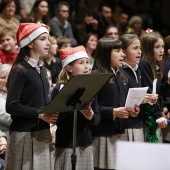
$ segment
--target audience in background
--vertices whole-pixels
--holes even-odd
[[[128,24],[129,17],[128,13],[127,13],[123,11],[120,13],[120,14],[116,24],[117,29],[118,27],[119,36],[124,35],[122,34],[126,33]]]
[[[106,29],[105,36],[107,38],[118,38],[119,36],[117,27],[113,25],[109,25]]]
[[[60,70],[61,72],[62,66],[62,62],[60,56],[60,52],[58,52],[62,49],[68,48],[71,47],[71,40],[69,38],[65,37],[58,37],[57,40],[58,47],[58,51],[56,57],[56,58],[58,65],[58,70]]]
[[[18,19],[15,18],[16,5],[14,0],[2,0],[2,2],[0,4],[0,31],[1,31],[6,28],[9,28],[14,29],[12,30],[16,33],[19,26],[19,22],[20,23]]]
[[[4,170],[5,160],[5,154],[7,143],[7,139],[5,134],[1,131],[0,132],[0,169],[3,170]]]
[[[0,42],[1,46],[0,55],[1,63],[4,64],[11,64],[11,66],[14,62],[18,54],[18,49],[16,41],[16,36],[15,32],[11,29],[7,28],[5,29],[0,32]]]
[[[89,34],[85,37],[84,44],[84,45],[86,49],[87,55],[88,53],[89,61],[89,70],[91,71],[93,69],[94,59],[94,52],[96,48],[98,40],[98,38],[96,34],[91,33]]]
[[[142,18],[139,16],[132,16],[129,21],[129,27],[128,25],[126,33],[129,33],[134,34],[132,33],[136,34],[140,39],[145,33],[145,32],[142,27]]]
[[[98,22],[94,17],[92,11],[89,9],[85,9],[82,13],[82,20],[75,20],[75,21],[73,28],[74,33],[76,40],[77,38],[78,43],[82,45],[84,41],[84,38],[90,33],[97,33],[98,26]]]
[[[99,38],[102,38],[104,36],[105,32],[106,29],[108,25],[113,24],[112,12],[112,8],[106,3],[102,3],[101,5],[100,3],[99,10],[99,17],[97,18],[98,20],[98,34]]]
[[[148,35],[154,35],[152,38],[157,34],[150,34],[152,29],[156,31],[156,24],[160,31],[165,30],[160,21],[161,16],[155,15],[158,14],[154,10],[158,8],[159,3],[155,2],[153,9],[149,10],[153,13],[151,14],[140,1],[136,1],[136,6],[135,11],[129,10],[128,1],[117,1],[101,0],[100,4],[91,9],[89,1],[85,0],[64,1],[60,0],[56,1],[52,0],[0,0],[0,165],[3,170],[4,166],[4,160],[9,128],[12,121],[10,115],[7,113],[5,108],[7,92],[6,84],[9,71],[16,58],[20,49],[19,48],[16,43],[16,35],[20,22],[39,22],[48,25],[51,36],[49,39],[51,45],[49,45],[49,53],[42,58],[44,65],[47,69],[47,75],[50,86],[49,93],[49,98],[51,98],[51,92],[58,79],[59,72],[62,70],[62,64],[59,51],[72,46],[84,45],[89,59],[89,64],[90,72],[93,68],[94,54],[99,39],[104,37],[104,40],[108,41],[108,40],[112,41],[127,33],[130,35],[135,34],[141,39],[146,34],[144,30],[147,28]],[[142,86],[146,86],[146,84],[152,85],[154,79],[157,78],[159,83],[166,84],[170,76],[169,67],[170,67],[169,52],[170,37],[169,36],[165,38],[165,61],[156,61],[163,56],[163,51],[156,59],[150,61],[150,58],[148,61],[150,65],[145,68],[144,58],[146,59],[148,54],[161,48],[162,52],[164,47],[162,36],[160,46],[160,39],[153,44],[151,49],[144,50],[145,46],[149,41],[143,43],[143,39],[142,42],[143,56],[139,64],[141,68],[141,77],[135,77],[140,79],[143,75],[143,82]],[[157,108],[157,104],[151,106],[147,103],[148,108],[150,108],[149,113],[153,113],[152,117],[161,118],[158,120],[162,122],[164,128],[166,125],[166,119],[170,119],[170,110],[169,89],[165,87],[166,91],[165,93],[160,93],[158,102],[162,107],[162,103],[160,95],[162,95],[164,103],[167,109]],[[170,143],[170,128],[166,127],[163,131],[163,143]],[[149,127],[150,129],[145,129],[145,133],[150,133],[156,137],[158,136],[157,125],[153,119],[155,124]],[[55,136],[56,126],[51,125],[51,131],[54,144],[55,142]],[[140,49],[140,43],[130,50]],[[133,71],[135,73],[139,70],[137,64]],[[144,134],[148,142],[154,142],[149,140],[148,135]],[[146,108],[144,105],[144,112],[141,108],[141,112],[146,113]],[[115,70],[115,77],[120,71]],[[100,51],[103,55],[104,58],[107,54]],[[163,62],[163,72],[162,74],[161,65]],[[150,94],[153,87],[149,86]],[[150,0],[148,4],[152,6],[152,1]],[[106,43],[103,43],[103,48],[105,48]],[[146,71],[149,67],[150,72]],[[128,46],[132,47],[133,43]],[[140,84],[137,79],[136,83]],[[145,81],[149,77],[149,81]],[[154,108],[154,112],[150,109]],[[163,113],[164,118],[161,117]],[[158,94],[160,89],[158,88]],[[103,100],[103,95],[101,99]]]
[[[50,39],[50,43],[48,55],[44,56],[43,59],[44,64],[46,68],[50,71],[51,75],[51,77],[52,83],[56,83],[57,82],[57,78],[60,71],[59,69],[59,65],[58,64],[55,55],[56,57],[58,47],[57,43],[57,39],[53,36],[51,36]]]
[[[28,16],[28,20],[26,21],[31,22],[35,22],[33,23],[39,22],[45,24],[50,27],[50,20],[48,11],[49,11],[48,5],[48,1],[46,0],[36,0],[35,3],[34,3],[30,13]]]
[[[64,36],[70,39],[71,41],[72,46],[76,46],[77,44],[76,38],[75,40],[72,29],[72,27],[68,20],[69,16],[69,4],[66,2],[60,2],[57,7],[56,10],[56,16],[54,16],[51,20],[51,34],[57,38],[57,37]]]
[[[11,69],[11,65],[7,64],[4,64],[0,66],[0,130],[7,135],[9,134],[9,127],[12,121],[10,114],[9,115],[6,111],[5,105],[6,106],[7,89],[7,80],[9,73]]]

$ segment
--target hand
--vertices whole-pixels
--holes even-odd
[[[37,117],[49,123],[54,124],[55,124],[56,120],[58,119],[59,113],[48,114],[44,113],[45,114],[39,114],[39,117]]]
[[[125,118],[126,120],[129,116],[129,111],[124,107],[120,107],[118,108],[114,108],[113,111],[113,117]]]
[[[170,71],[169,69],[168,76],[168,83],[170,86]]]
[[[0,137],[0,154],[4,154],[6,149],[7,143],[7,141],[5,137]]]
[[[158,123],[158,126],[161,128],[165,128],[167,125],[167,119],[166,119],[163,117],[162,117],[158,119],[157,118],[156,123]]]
[[[157,94],[150,94],[148,92],[145,96],[143,102],[142,100],[142,104],[149,103],[155,104],[157,102],[158,96]]]
[[[163,109],[162,116],[167,119],[169,119],[170,117],[170,112],[168,112],[168,110],[165,106]]]
[[[129,115],[132,117],[136,117],[140,112],[140,107],[136,105],[134,109],[126,109],[129,111]]]
[[[92,19],[94,20],[91,20],[90,24],[94,26],[97,26],[98,25],[98,21],[96,19]]]
[[[94,113],[91,107],[91,103],[93,102],[89,102],[88,106],[87,106],[86,110],[81,110],[80,112],[83,114],[86,119],[91,120],[92,120],[92,119],[94,115]]]

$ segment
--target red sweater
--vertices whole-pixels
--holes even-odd
[[[1,50],[0,51],[0,59],[2,64],[11,64],[11,66],[14,62],[19,52],[17,51],[16,51],[12,53],[6,53],[5,51]]]

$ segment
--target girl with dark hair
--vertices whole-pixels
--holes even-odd
[[[38,22],[46,24],[49,28],[50,26],[49,12],[48,1],[46,0],[36,0],[29,15],[28,16],[28,22],[34,22],[34,23]]]
[[[9,170],[30,169],[35,170],[39,170],[46,169],[53,170],[54,166],[53,144],[52,143],[50,131],[50,123],[54,124],[54,123],[58,117],[58,115],[54,113],[52,114],[40,114],[40,112],[45,105],[47,105],[48,101],[49,83],[47,77],[46,69],[43,67],[43,63],[39,60],[40,56],[47,55],[49,48],[50,43],[49,40],[49,32],[46,26],[41,24],[33,23],[24,23],[20,25],[17,34],[17,41],[20,48],[20,51],[13,65],[8,78],[8,91],[6,105],[6,111],[11,114],[12,122],[10,126],[8,145],[6,153],[6,162],[5,169]]]
[[[122,44],[120,40],[111,38],[103,38],[99,40],[95,53],[95,61],[94,66],[96,70],[93,71],[94,74],[101,73],[113,73],[113,78],[101,89],[97,95],[97,98],[99,109],[101,116],[101,123],[93,129],[93,133],[94,139],[93,143],[94,159],[94,165],[96,170],[101,169],[115,169],[115,161],[116,155],[115,151],[116,147],[116,142],[122,139],[122,135],[124,132],[124,119],[128,119],[129,115],[138,114],[140,108],[135,108],[135,110],[125,108],[125,102],[128,90],[127,78],[125,76],[122,72],[120,68],[122,65],[125,56],[122,50]]]

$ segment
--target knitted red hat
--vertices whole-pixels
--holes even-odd
[[[21,48],[27,45],[35,39],[40,35],[43,33],[48,33],[49,35],[48,27],[46,25],[39,23],[21,23],[19,27],[16,35],[18,46]]]
[[[86,52],[86,48],[85,50],[84,46],[79,46],[72,48],[68,48],[62,49],[60,50],[60,54],[62,62],[62,64],[63,68],[70,63],[75,60],[82,58],[89,58]]]

